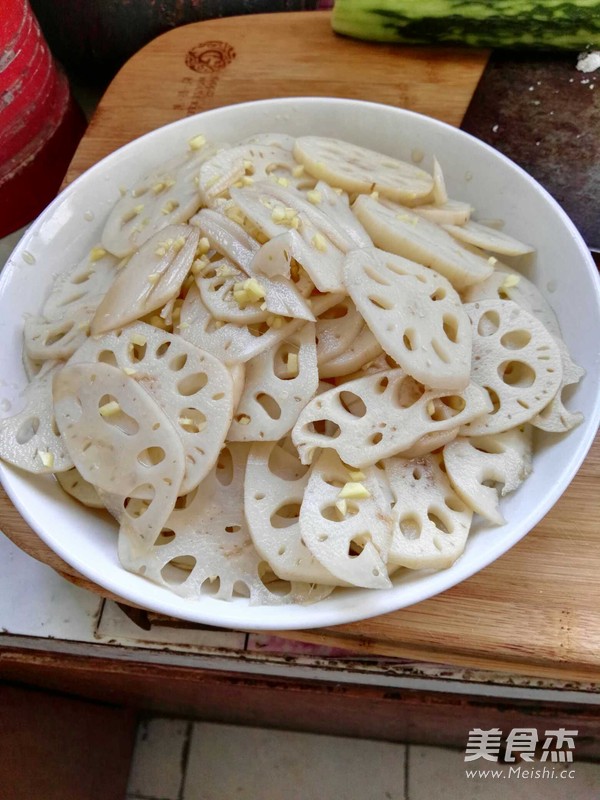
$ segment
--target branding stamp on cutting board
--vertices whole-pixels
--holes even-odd
[[[235,49],[231,45],[226,42],[220,41],[208,41],[197,44],[188,51],[185,57],[185,64],[193,71],[203,74],[218,72],[228,66],[234,59],[236,55]]]

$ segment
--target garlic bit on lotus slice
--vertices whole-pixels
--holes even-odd
[[[499,508],[499,498],[516,489],[532,471],[532,443],[531,426],[523,425],[501,433],[469,438],[459,437],[444,447],[443,456],[448,478],[457,493],[472,510],[491,522],[500,525],[505,522]]]
[[[441,456],[433,454],[421,458],[409,459],[394,457],[387,460],[384,466],[394,500],[392,508],[393,534],[388,560],[390,566],[418,569],[440,569],[450,567],[463,552],[469,533],[472,517],[472,511],[455,492],[441,466]]]
[[[361,468],[369,466],[382,459],[407,450],[428,433],[453,429],[490,411],[492,406],[485,390],[475,383],[460,391],[430,390],[399,368],[351,381],[327,391],[311,400],[301,413],[293,429],[292,436],[303,463],[311,463],[317,448],[332,448],[344,462]]]
[[[333,451],[324,451],[312,467],[300,511],[300,530],[302,539],[315,558],[338,579],[350,585],[381,589],[391,587],[386,564],[391,540],[392,523],[388,501],[379,483],[379,469],[372,467],[367,469],[359,481],[353,480],[352,469],[347,467]]]
[[[329,237],[333,230],[347,244],[347,237],[324,216],[320,214],[318,224],[314,220],[315,208],[309,203],[305,203],[310,209],[311,216],[299,209],[303,199],[287,191],[280,192],[272,184],[264,183],[245,189],[231,189],[231,197],[243,213],[269,240],[289,231],[288,243],[290,254],[304,269],[318,290],[322,292],[344,291],[342,269],[345,250]],[[348,247],[355,247],[350,241]]]
[[[91,323],[91,335],[97,336],[122,327],[161,308],[177,296],[194,260],[199,238],[199,229],[186,225],[173,225],[166,228],[147,240],[122,268],[98,307]]]
[[[110,509],[120,521],[120,549],[134,553],[142,553],[152,546],[175,504],[184,474],[185,460],[183,446],[174,426],[152,396],[122,370],[107,363],[65,365],[56,375],[53,384],[54,409],[57,423],[66,447],[80,474],[100,491],[120,498]],[[146,500],[141,514],[139,499]]]
[[[90,338],[74,355],[69,363],[109,363],[117,367],[150,394],[170,420],[184,448],[185,460],[185,472],[179,491],[186,494],[201,482],[214,464],[223,445],[233,415],[233,382],[229,371],[218,359],[180,337],[143,323],[136,323],[120,331],[95,339]]]
[[[276,145],[268,145],[257,143],[247,143],[230,148],[214,155],[200,167],[198,184],[206,206],[211,206],[221,196],[225,194],[233,187],[250,186],[257,182],[272,180],[281,181],[283,186],[287,186],[297,178],[293,173],[298,164],[291,151]],[[300,175],[300,179],[307,177]]]
[[[462,389],[469,384],[471,361],[471,325],[459,296],[448,280],[434,271],[403,258],[374,248],[365,248],[349,254],[346,260],[344,271],[346,287],[360,313],[383,348],[407,373],[431,388]]]

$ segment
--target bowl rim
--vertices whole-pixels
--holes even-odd
[[[600,421],[600,394],[595,400],[593,411],[584,421],[585,433],[569,460],[568,466],[540,503],[512,525],[512,533],[508,541],[491,542],[485,551],[479,554],[474,565],[459,558],[450,568],[436,572],[436,586],[432,589],[428,581],[423,580],[412,585],[410,601],[399,604],[395,597],[394,589],[373,591],[359,590],[370,597],[370,602],[349,604],[342,615],[339,610],[319,603],[302,607],[307,620],[272,612],[289,610],[290,606],[253,606],[221,601],[216,615],[210,612],[211,604],[202,599],[192,601],[172,593],[156,602],[144,601],[135,582],[130,585],[126,577],[132,575],[121,568],[125,577],[124,583],[96,573],[92,565],[82,560],[44,530],[40,531],[11,478],[25,473],[0,461],[0,481],[12,503],[27,524],[42,541],[68,564],[92,583],[133,604],[193,622],[236,628],[252,628],[256,630],[295,630],[351,623],[406,608],[447,591],[488,566],[517,543],[547,514],[572,481],[593,444]],[[581,260],[595,289],[595,302],[600,314],[600,280],[594,260],[575,225],[555,199],[521,167],[486,143],[452,125],[420,113],[370,101],[334,97],[302,96],[248,101],[211,109],[166,124],[148,132],[121,146],[91,166],[64,188],[30,226],[7,261],[6,267],[23,253],[46,219],[50,217],[63,202],[78,193],[81,184],[91,180],[105,168],[107,162],[117,160],[147,141],[158,137],[166,131],[175,131],[214,115],[253,108],[314,104],[352,107],[358,110],[384,110],[394,115],[416,118],[443,131],[450,131],[471,142],[511,169],[516,170],[529,182],[533,182],[537,191],[559,216],[581,255]],[[266,610],[274,619],[252,619],[257,610]],[[0,291],[9,280],[9,270],[3,270],[0,280]]]

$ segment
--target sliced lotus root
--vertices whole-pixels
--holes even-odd
[[[398,367],[397,363],[387,354],[380,348],[379,344],[375,339],[378,349],[377,354],[369,360],[360,365],[354,372],[345,373],[334,381],[334,385],[340,385],[356,379],[393,369]],[[330,388],[331,383],[324,384]],[[370,332],[365,324],[365,329]]]
[[[562,377],[561,386],[552,400],[541,412],[531,419],[531,424],[535,427],[550,432],[559,433],[568,431],[580,424],[584,418],[582,412],[572,412],[564,406],[563,392],[566,387],[578,383],[585,374],[585,370],[573,361],[564,342],[560,339],[555,339],[561,352],[562,370]]]
[[[422,457],[442,448],[457,437],[459,432],[459,427],[447,430],[428,433],[423,436],[408,449],[398,454],[402,458],[410,459]]]
[[[432,175],[433,179],[433,201],[436,206],[444,206],[448,201],[448,196],[444,177],[442,169],[436,157],[433,157],[433,171]]]
[[[57,424],[73,462],[83,477],[99,489],[123,498],[121,535],[126,536],[132,552],[141,553],[153,544],[174,506],[184,475],[184,449],[175,427],[151,395],[122,370],[107,363],[67,365],[56,374],[53,387],[54,407]],[[149,500],[142,512],[128,510],[128,500],[141,494],[148,495]]]
[[[345,383],[311,400],[301,413],[291,435],[303,463],[310,463],[315,450],[320,447],[334,449],[343,461],[361,468],[374,464],[381,459],[405,451],[427,433],[448,430],[475,419],[491,409],[491,403],[486,392],[474,382],[462,391],[449,393],[442,390],[430,390],[398,368]]]
[[[64,491],[86,507],[95,508],[105,508],[105,505],[98,492],[94,486],[86,480],[82,476],[75,467],[64,472],[58,473],[56,476],[58,482]]]
[[[224,259],[211,264],[209,269],[197,276],[196,281],[203,302],[207,309],[215,320],[243,325],[265,322],[270,312],[265,308],[261,308],[262,301],[245,304],[238,303],[234,296],[234,287],[247,279],[247,275],[236,269],[230,261]]]
[[[245,375],[246,367],[244,363],[236,363],[227,366],[233,385],[233,412],[235,412],[241,398],[245,383]]]
[[[295,142],[295,137],[285,134],[273,132],[271,133],[264,133],[253,135],[243,140],[238,144],[247,145],[249,144],[254,145],[270,147],[278,147],[292,153]]]
[[[444,224],[444,229],[458,240],[490,252],[510,256],[517,256],[532,253],[536,250],[531,246],[523,243],[509,235],[471,220],[462,225]]]
[[[203,236],[207,238],[211,247],[234,263],[240,269],[250,275],[249,269],[253,258],[260,248],[259,243],[246,232],[243,227],[220,212],[210,209],[203,208],[189,221],[191,225],[199,228]]]
[[[353,210],[368,232],[377,247],[432,268],[448,279],[457,290],[486,279],[492,272],[494,267],[486,258],[471,251],[463,246],[441,227],[407,208],[385,201],[381,202],[369,196],[361,195],[354,203]]]
[[[555,396],[562,382],[562,366],[560,350],[554,338],[539,320],[512,301],[488,300],[465,305],[472,323],[473,333],[472,380],[487,392],[494,407],[488,414],[467,424],[463,431],[468,436],[499,433],[528,421],[538,414]]]
[[[319,368],[320,378],[339,378],[352,379],[356,377],[361,377],[365,374],[370,374],[370,370],[362,371],[376,360],[381,359],[387,355],[383,352],[379,343],[365,323],[363,325],[358,335],[343,353],[328,361]],[[372,370],[374,372],[398,366],[388,355],[389,363]]]
[[[503,496],[517,488],[532,471],[532,447],[531,426],[524,425],[502,433],[470,438],[459,437],[444,447],[443,456],[448,478],[458,494],[471,509],[493,523],[502,525],[505,521],[499,509],[499,494]]]
[[[341,582],[319,563],[305,545],[300,532],[299,515],[309,477],[308,468],[300,464],[292,444],[288,441],[256,443],[249,452],[244,491],[244,507],[250,533],[256,549],[262,558],[268,562],[275,573],[282,579],[336,586]]]
[[[280,593],[269,588],[268,579],[270,571],[268,565],[255,550],[244,515],[244,484],[248,445],[234,444],[224,448],[214,468],[195,492],[182,498],[164,525],[151,550],[139,557],[123,548],[120,554],[126,568],[137,572],[187,598],[196,599],[206,594],[222,600],[230,600],[235,596],[249,596],[251,604],[277,604],[297,602],[314,602],[330,592],[330,587],[316,587],[310,584],[294,582]]]
[[[354,247],[368,247],[372,246],[371,238],[351,210],[347,194],[334,189],[325,182],[319,181],[313,190],[309,190],[306,196],[308,200],[317,206],[319,210],[335,223],[344,233],[347,239],[352,242]]]
[[[277,318],[273,320],[271,325],[264,323],[248,326],[241,326],[230,323],[221,324],[216,322],[202,302],[199,290],[193,286],[187,294],[181,310],[181,322],[179,332],[183,337],[197,346],[210,352],[225,364],[229,365],[239,362],[246,362],[284,340],[305,323],[303,319],[291,319]],[[340,295],[331,294],[315,298],[312,305],[313,314],[318,315],[339,301]],[[280,320],[280,326],[275,325]]]
[[[242,144],[218,153],[205,162],[200,168],[199,177],[199,186],[207,205],[236,184],[243,185],[246,177],[246,183],[251,184],[256,181],[263,181],[273,177],[289,182],[288,176],[293,177],[293,171],[298,165],[290,151],[277,146],[269,146],[261,144]]]
[[[71,270],[58,276],[54,282],[50,293],[42,309],[41,316],[47,320],[62,320],[67,316],[72,317],[75,310],[83,307],[90,310],[96,308],[114,280],[117,273],[118,260],[113,256],[100,247],[94,247],[86,257]]]
[[[348,223],[339,225],[334,212],[334,201],[330,200],[327,206],[323,206],[324,183],[321,192],[315,189],[310,195],[286,188],[277,183],[269,182],[257,184],[256,189],[264,195],[278,201],[279,205],[286,209],[290,208],[303,219],[307,221],[338,249],[345,253],[359,245],[356,239],[357,234],[352,235],[347,231]],[[329,192],[333,194],[339,202],[341,198],[328,186]],[[342,213],[342,206],[338,206],[338,218]],[[349,215],[354,216],[347,205]],[[364,236],[369,237],[363,229]]]
[[[413,201],[427,197],[433,189],[433,179],[427,172],[411,164],[365,148],[336,139],[313,136],[297,138],[294,149],[294,154],[297,160],[303,164],[308,172],[333,186],[339,187],[349,192],[367,192],[376,191],[397,201]]]
[[[469,221],[472,211],[472,207],[467,203],[461,201],[449,200],[445,203],[440,205],[426,204],[414,207],[413,211],[420,216],[422,216],[432,222],[442,225],[446,224],[453,225],[463,225]]]
[[[255,273],[256,258],[260,257],[260,246],[237,223],[218,213],[204,208],[195,219],[199,228],[206,235],[213,247],[225,255],[249,275],[257,280],[264,292],[264,302],[255,301],[255,309],[263,305],[268,314],[275,314],[314,321],[314,316],[303,295],[311,293],[312,285],[308,280],[299,278],[297,285],[287,277],[278,275],[271,277]],[[217,273],[218,268],[210,264],[207,273],[211,275],[214,268]]]
[[[113,208],[107,220],[101,237],[103,247],[116,256],[124,257],[140,248],[142,244],[155,234],[171,225],[183,223],[195,213],[201,204],[201,195],[196,181],[201,164],[215,152],[214,148],[207,146],[198,151],[176,157],[140,182],[120,199]]]
[[[324,292],[344,291],[342,273],[344,252],[331,241],[302,211],[298,212],[291,206],[286,206],[275,196],[271,185],[260,184],[243,190],[231,189],[231,196],[244,215],[270,239],[274,238],[289,230],[289,246],[291,257],[301,265],[319,291]],[[291,198],[299,203],[299,198]]]
[[[73,461],[57,428],[54,413],[52,397],[52,383],[54,376],[63,365],[53,365],[46,368],[28,384],[23,393],[23,409],[16,415],[0,420],[0,458],[20,468],[33,473],[54,473],[66,471],[73,467]]]
[[[286,337],[285,341],[258,356],[247,364],[245,386],[227,437],[228,441],[271,441],[278,440],[291,430],[302,409],[315,396],[319,380],[315,339],[315,323],[308,323]]]
[[[97,309],[91,324],[91,334],[97,336],[122,327],[161,308],[178,295],[194,259],[199,239],[199,229],[186,225],[169,226],[146,241],[121,270]]]
[[[363,319],[358,311],[351,298],[345,297],[337,304],[320,316],[316,324],[317,350],[317,358],[320,367],[327,362],[345,353],[362,329],[364,324]]]
[[[484,281],[466,289],[463,295],[464,302],[474,302],[482,300],[509,300],[516,303],[534,316],[557,338],[561,338],[561,330],[555,313],[538,288],[529,280],[515,270],[502,263],[498,263],[492,275]]]
[[[428,390],[399,368],[355,380],[334,388],[315,398],[303,409],[293,430],[292,436],[303,463],[311,463],[315,449],[320,447],[334,449],[343,461],[361,468],[371,465],[382,459],[406,450],[427,433],[454,428],[478,417],[492,409],[488,395],[481,387],[472,382],[464,391],[451,393],[440,390]],[[332,430],[326,430],[325,423],[330,423]]]
[[[391,536],[391,520],[389,505],[379,484],[378,469],[369,468],[360,483],[353,482],[348,469],[333,451],[325,451],[319,457],[312,468],[300,510],[300,533],[305,544],[318,561],[338,579],[352,585],[368,588],[387,588],[391,586],[386,565]],[[356,497],[344,498],[344,490],[348,485],[361,488],[355,490]]]
[[[32,361],[67,360],[78,347],[87,339],[90,329],[90,323],[95,312],[95,307],[82,305],[68,311],[62,319],[49,320],[39,317],[30,317],[25,320],[24,327],[24,350],[26,357]]]
[[[176,429],[185,452],[185,474],[178,493],[186,494],[200,483],[214,464],[223,445],[233,414],[233,382],[228,369],[214,356],[198,348],[181,337],[143,323],[136,323],[121,331],[96,339],[90,339],[74,355],[69,364],[106,362],[121,369],[142,387],[149,392]]]
[[[471,325],[459,296],[448,281],[436,272],[406,259],[374,248],[365,248],[348,254],[344,270],[346,287],[358,310],[382,347],[407,373],[431,388],[462,389],[469,384],[471,357]]]
[[[385,470],[395,501],[392,509],[393,523],[393,536],[388,559],[389,565],[406,567],[412,569],[440,569],[450,567],[464,550],[472,519],[472,512],[455,492],[440,466],[441,456],[432,455],[416,459],[392,458],[385,462]]]

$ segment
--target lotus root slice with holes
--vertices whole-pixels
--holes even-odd
[[[561,339],[556,339],[561,353],[562,369],[562,379],[560,388],[550,403],[531,420],[533,426],[542,430],[555,433],[563,433],[572,429],[581,423],[584,418],[582,412],[572,412],[565,405],[563,398],[564,388],[578,383],[585,374],[585,370],[573,361],[565,344]]]
[[[97,488],[122,498],[121,537],[127,537],[129,548],[134,552],[142,552],[153,544],[175,503],[184,474],[184,450],[174,426],[153,398],[134,380],[118,368],[106,363],[65,365],[56,375],[53,384],[54,407],[57,424],[73,462],[83,477]],[[148,508],[139,516],[127,511],[128,499],[137,497],[141,493],[149,494]]]
[[[394,529],[389,556],[389,564],[413,569],[440,569],[450,567],[464,550],[471,524],[472,512],[454,491],[440,465],[441,456],[430,455],[416,459],[392,458],[385,462],[385,470],[394,499],[392,512]]]
[[[182,497],[165,523],[151,550],[137,559],[123,551],[122,556],[129,568],[189,599],[198,599],[207,594],[222,600],[230,600],[237,596],[247,596],[251,604],[279,604],[297,602],[314,602],[330,592],[332,587],[316,587],[311,584],[292,582],[281,589],[268,581],[272,576],[269,566],[254,548],[244,514],[244,489],[246,465],[249,444],[230,444],[223,449],[215,466],[200,486],[189,495]]]
[[[101,236],[103,248],[121,258],[129,255],[139,248],[149,239],[169,226],[183,223],[193,215],[201,204],[201,195],[196,181],[201,164],[215,152],[213,148],[207,148],[174,158],[143,179],[117,201],[108,218]]]
[[[505,521],[499,509],[499,492],[502,496],[516,489],[531,472],[531,426],[525,425],[497,434],[486,436],[466,438],[460,437],[444,447],[443,455],[448,477],[456,492],[471,509],[493,523],[500,525]],[[502,486],[500,493],[496,485],[488,485],[489,482]]]
[[[307,323],[300,329],[292,333],[285,341],[258,356],[247,365],[245,386],[227,437],[229,441],[276,441],[291,430],[302,409],[315,395],[318,385],[318,374],[314,323]]]
[[[375,245],[383,250],[399,255],[435,270],[448,279],[457,290],[461,290],[488,277],[494,269],[488,259],[466,248],[441,227],[407,208],[386,201],[381,202],[367,195],[360,195],[352,207],[357,216],[371,237]]]
[[[379,484],[378,470],[374,467],[367,469],[361,485],[369,495],[360,499],[348,499],[345,506],[338,507],[341,489],[352,480],[348,469],[333,451],[324,451],[316,461],[311,471],[300,511],[300,530],[303,541],[318,561],[338,579],[351,585],[369,588],[387,588],[391,586],[386,565],[391,535],[391,520],[389,505]]]
[[[0,420],[0,458],[20,468],[33,473],[50,473],[65,472],[73,467],[73,461],[56,425],[52,396],[52,382],[61,365],[55,365],[43,371],[28,384],[23,393],[23,409],[16,415]]]
[[[260,556],[268,562],[275,573],[282,579],[336,586],[341,582],[319,563],[303,542],[300,529],[299,514],[309,477],[308,467],[301,465],[291,442],[287,441],[256,443],[251,447],[247,467],[244,504],[246,517],[253,542]]]
[[[519,272],[502,263],[498,263],[492,275],[485,280],[466,289],[462,294],[465,304],[482,300],[509,300],[516,303],[535,317],[557,338],[561,338],[561,330],[556,316],[550,305],[536,285]]]
[[[510,256],[519,256],[533,253],[535,249],[503,232],[495,230],[489,227],[470,220],[463,225],[457,225],[447,224],[443,225],[444,229],[456,239],[465,243],[496,254]]]
[[[89,339],[72,358],[70,363],[108,362],[122,370],[153,397],[173,425],[183,446],[185,455],[185,473],[179,491],[185,495],[202,481],[214,464],[223,445],[233,415],[233,383],[229,371],[219,360],[180,337],[143,323],[136,323],[117,333],[112,333],[98,339]]]
[[[315,398],[303,409],[293,430],[292,437],[303,463],[311,463],[316,448],[333,448],[343,461],[361,468],[406,450],[428,433],[451,429],[477,418],[491,409],[491,403],[485,391],[474,382],[460,392],[448,392],[428,389],[398,368],[354,380],[334,388]]]
[[[535,317],[511,301],[489,300],[465,305],[471,319],[473,332],[472,380],[487,391],[494,407],[491,412],[467,424],[463,429],[465,435],[481,435],[502,432],[532,419],[553,399],[559,389],[562,379],[562,365],[560,351],[555,339]]]
[[[65,472],[57,473],[56,478],[62,489],[84,506],[99,509],[106,507],[100,496],[96,488],[86,480],[82,476],[74,466]]]
[[[460,299],[450,282],[432,270],[403,258],[375,249],[365,249],[352,252],[347,258],[344,270],[346,286],[360,313],[383,348],[407,373],[431,388],[462,389],[469,384],[471,360],[471,325]]]
[[[71,316],[82,307],[89,310],[89,319],[117,275],[118,260],[101,248],[97,247],[92,249],[80,263],[66,273],[60,274],[53,284],[50,293],[43,306],[41,316],[47,320],[63,320],[67,315]]]
[[[91,325],[91,334],[97,336],[122,327],[160,309],[177,296],[194,259],[199,239],[199,229],[186,225],[169,226],[146,241],[121,270],[96,310]]]
[[[412,202],[426,198],[433,190],[433,178],[425,171],[407,162],[352,144],[337,139],[313,136],[306,136],[297,138],[294,150],[295,158],[303,164],[308,172],[317,178],[349,192],[370,192],[374,190],[399,202]]]

